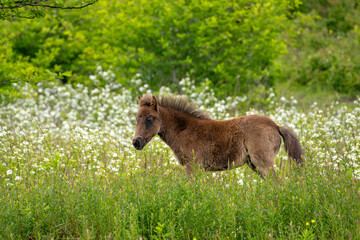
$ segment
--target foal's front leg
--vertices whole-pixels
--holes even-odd
[[[193,174],[193,170],[194,164],[192,163],[187,163],[186,165],[185,163],[185,168],[188,179],[192,179],[191,178]]]
[[[200,166],[199,163],[198,163],[193,160],[192,160],[190,161],[189,161],[184,164],[188,179],[192,179],[193,175],[193,174],[196,170],[197,167],[199,169]]]

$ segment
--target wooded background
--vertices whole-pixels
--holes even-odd
[[[74,84],[80,83],[95,87],[104,85],[109,81],[115,81],[131,88],[129,79],[139,76],[154,89],[165,85],[176,90],[179,81],[187,76],[197,83],[208,81],[219,96],[242,95],[271,87],[285,91],[299,91],[303,94],[311,94],[319,92],[335,93],[347,97],[354,97],[360,93],[360,29],[360,8],[357,0],[305,0],[301,2],[297,0],[241,0],[237,1],[217,0],[200,0],[190,1],[172,0],[164,2],[159,0],[145,1],[114,1],[110,0],[92,1],[13,1],[1,0],[0,5],[0,90],[3,94],[8,92],[12,82],[30,82],[59,81]],[[110,73],[108,78],[90,78],[99,68]],[[22,3],[23,7],[14,7]]]

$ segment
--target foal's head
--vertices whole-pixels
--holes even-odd
[[[157,135],[160,129],[161,125],[161,120],[159,116],[159,106],[157,100],[154,96],[145,96],[142,98],[139,97],[139,110],[136,117],[137,125],[135,134],[132,143],[137,150],[143,149],[146,144],[156,135]]]

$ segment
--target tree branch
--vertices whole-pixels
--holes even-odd
[[[0,4],[2,5],[0,8],[1,9],[10,9],[21,8],[25,6],[28,6],[30,4],[39,4],[37,3],[48,1],[46,0],[37,0],[37,1],[29,3],[25,3],[22,1],[16,1],[13,3],[18,4],[20,5],[10,6],[4,6],[4,4]]]
[[[37,0],[36,2],[32,3],[24,3],[19,5],[11,6],[0,6],[0,9],[12,9],[21,8],[26,6],[39,7],[49,8],[62,9],[81,9],[86,7],[94,4],[99,1],[97,0],[94,1],[81,6],[75,7],[77,6],[69,7],[64,7],[53,5],[42,4],[38,4],[38,3],[46,1],[47,0]]]

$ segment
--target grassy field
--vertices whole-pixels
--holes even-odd
[[[266,104],[266,110],[251,109],[247,114],[256,113],[267,115],[279,124],[291,127],[298,135],[306,153],[305,166],[299,170],[292,167],[282,148],[276,159],[276,170],[280,179],[263,181],[247,167],[216,173],[196,171],[192,181],[188,180],[183,168],[179,165],[170,149],[157,137],[141,151],[135,151],[131,144],[137,107],[137,103],[131,92],[118,85],[112,84],[92,91],[84,87],[56,86],[32,88],[28,86],[19,86],[22,97],[0,106],[0,239],[360,239],[360,99],[351,103],[343,104],[334,102],[321,109],[315,103],[302,111],[294,99],[277,98],[274,94],[270,94]],[[218,101],[211,89],[204,87],[196,90],[188,80],[183,80],[181,90],[217,119],[224,119],[243,114],[246,99],[237,97]],[[140,86],[140,94],[151,92],[147,86]],[[134,80],[134,87],[142,85],[140,80]],[[163,88],[160,94],[169,93],[169,89]]]

